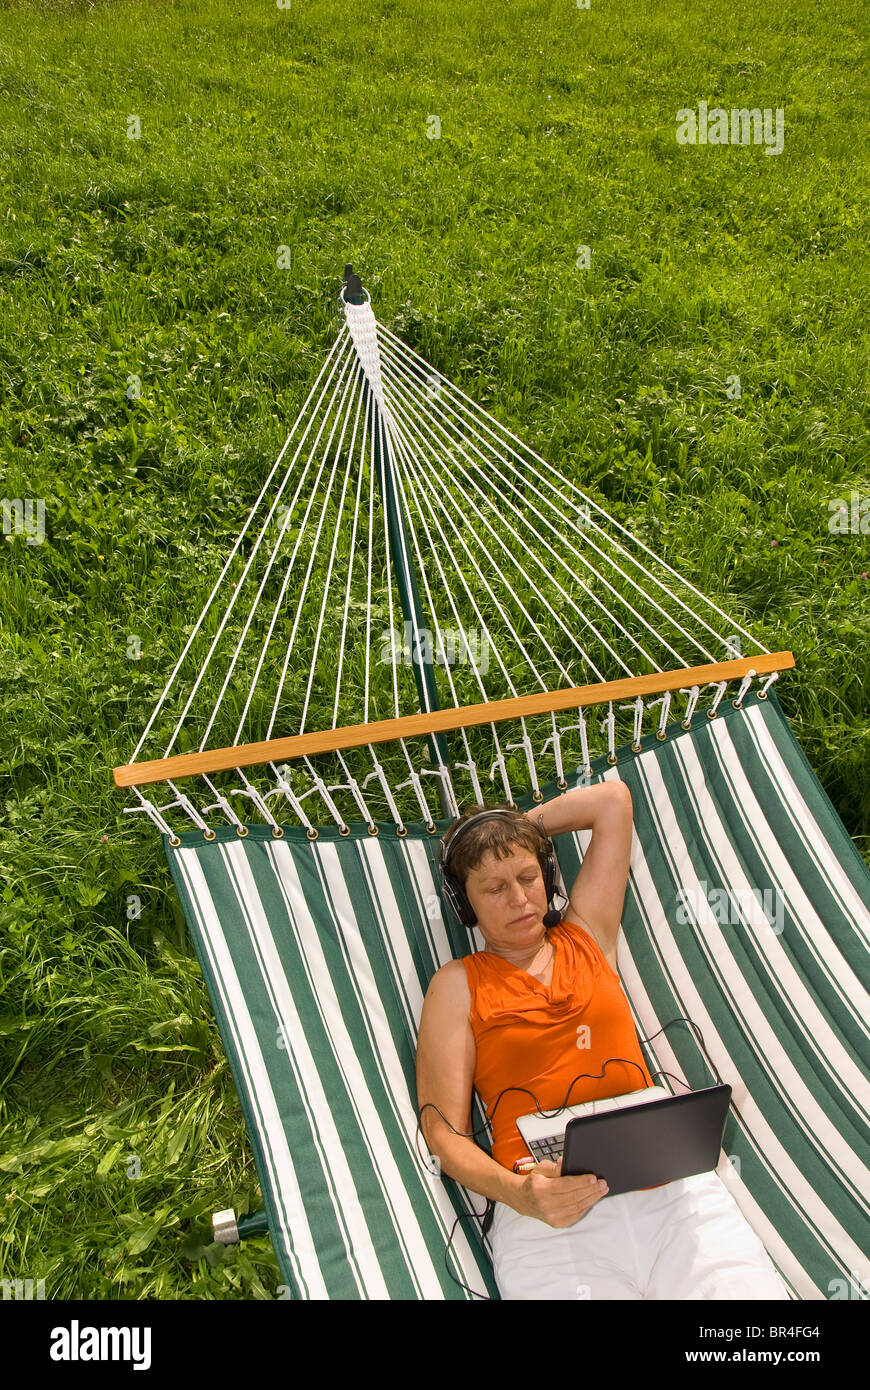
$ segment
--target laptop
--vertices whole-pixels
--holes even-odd
[[[614,1109],[669,1098],[671,1093],[661,1086],[655,1085],[612,1097],[604,1098],[568,1106],[549,1116],[535,1112],[518,1118],[517,1125],[530,1152],[537,1161],[547,1159],[557,1162],[562,1157],[566,1127],[572,1119],[608,1112]]]
[[[517,1125],[534,1158],[562,1159],[562,1176],[592,1173],[608,1182],[609,1196],[655,1186],[717,1168],[732,1091],[729,1085],[722,1084],[674,1097],[661,1086],[653,1086],[629,1093],[565,1108],[549,1120],[537,1114],[520,1117]]]
[[[732,1091],[731,1085],[721,1084],[704,1089],[570,1120],[566,1128],[562,1161],[562,1176],[592,1173],[608,1182],[609,1196],[659,1185],[717,1168]]]

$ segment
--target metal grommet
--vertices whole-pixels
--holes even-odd
[[[613,754],[608,754],[607,761],[610,765],[614,765],[618,762],[617,755]]]
[[[318,832],[316,827],[311,827],[306,831],[308,840],[314,840],[318,838]]]
[[[562,792],[568,788],[568,782],[563,778],[558,779],[556,784],[558,789]]]
[[[399,825],[396,832],[398,836],[403,837],[407,836],[408,832],[407,827],[403,825]]]
[[[691,720],[684,719],[681,723],[682,728],[687,731],[691,729]]]
[[[280,839],[284,837],[284,831],[283,827],[279,826],[274,826],[272,829],[272,837],[275,839]]]
[[[203,832],[203,838],[207,841],[213,841],[216,837],[216,832],[210,828],[206,828]]]
[[[542,802],[544,799],[543,793],[539,790],[537,790],[532,793],[532,800],[537,803]]]
[[[642,746],[640,742],[636,742],[631,745],[633,752],[637,753],[641,751]]]
[[[245,838],[249,832],[248,827],[244,825],[241,825],[236,827],[237,836],[240,838]]]
[[[708,719],[713,719],[717,717],[717,710],[712,710],[707,710],[707,715]]]
[[[736,709],[742,709],[742,702],[739,703],[735,700],[731,700],[732,707]]]
[[[338,833],[343,837],[350,835],[350,828],[344,825],[338,827]]]
[[[427,833],[432,834],[437,834],[437,826],[433,823],[435,822],[431,822],[425,826]]]
[[[766,691],[761,691],[757,693],[757,700],[765,700],[769,697]]]
[[[379,833],[379,827],[375,824],[371,822],[367,828],[369,834],[376,837]]]
[[[342,303],[346,305],[348,302],[344,296],[344,291],[347,286],[343,284],[339,292],[339,297]],[[368,290],[363,285],[362,291],[366,297],[366,302],[370,304],[371,302],[371,296]],[[360,306],[354,305],[353,307],[362,307]]]
[[[656,730],[656,738],[660,741],[667,741],[667,734]]]
[[[174,835],[170,835],[169,843],[173,848],[178,847],[181,843],[180,837]]]

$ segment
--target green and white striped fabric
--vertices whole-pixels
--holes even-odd
[[[797,1299],[864,1298],[870,1286],[868,1012],[870,876],[772,696],[747,696],[741,711],[724,701],[715,720],[696,718],[689,732],[674,724],[664,742],[648,736],[637,754],[621,749],[617,766],[597,765],[596,776],[622,778],[633,792],[635,833],[618,964],[651,1070],[674,1092],[709,1084],[717,1071],[734,1089],[719,1171]],[[210,843],[194,832],[174,851],[164,840],[244,1108],[280,1268],[292,1297],[434,1299],[496,1294],[486,1247],[470,1217],[457,1226],[446,1267],[445,1248],[456,1217],[486,1204],[428,1170],[422,1138],[416,1150],[415,1033],[428,981],[439,964],[483,945],[478,935],[441,916],[437,869],[438,836],[412,825],[406,838],[385,824],[376,837],[357,825],[346,838],[327,827],[313,843],[297,828],[276,842],[266,827],[252,827],[246,839],[227,828]],[[584,833],[557,838],[564,883],[571,886],[589,836]]]

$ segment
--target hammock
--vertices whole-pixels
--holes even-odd
[[[497,1295],[479,1220],[485,1202],[439,1173],[417,1130],[415,1036],[427,983],[440,964],[484,945],[442,906],[437,865],[439,834],[468,803],[503,801],[526,809],[571,787],[619,776],[633,793],[635,835],[617,962],[653,1079],[676,1094],[722,1077],[734,1090],[718,1169],[797,1300],[863,1296],[868,1236],[867,958],[870,935],[870,875],[791,732],[771,684],[794,664],[790,653],[771,653],[655,554],[643,539],[541,458],[374,318],[367,294],[348,266],[338,335],[171,674],[130,762],[114,774],[161,833],[247,1121],[272,1242],[289,1298],[461,1299]],[[556,837],[563,886],[572,884],[589,839],[587,832]],[[485,1119],[478,1106],[474,1122],[486,1148]]]

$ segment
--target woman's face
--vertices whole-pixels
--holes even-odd
[[[548,908],[542,872],[537,856],[529,850],[516,848],[507,858],[498,858],[491,850],[476,868],[467,873],[465,890],[477,918],[477,925],[489,948],[500,954],[510,952],[521,954],[540,944],[544,930],[542,919]]]

